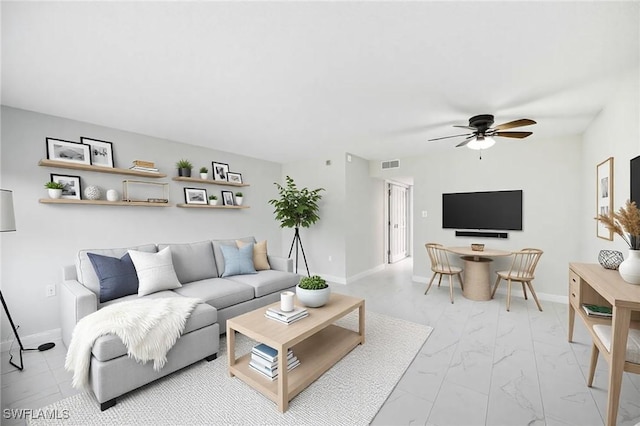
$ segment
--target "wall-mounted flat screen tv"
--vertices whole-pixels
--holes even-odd
[[[442,198],[442,208],[443,228],[454,229],[505,230],[522,230],[523,190],[506,190],[504,191],[472,192],[462,193],[443,193]]]

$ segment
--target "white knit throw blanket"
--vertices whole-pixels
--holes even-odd
[[[201,300],[193,298],[179,297],[172,298],[142,299],[122,302],[107,306],[81,319],[74,329],[65,362],[65,370],[73,372],[72,387],[79,389],[87,388],[89,380],[89,371],[92,347],[98,337],[109,334],[117,335],[128,349],[128,356],[139,362],[145,363],[150,360],[154,360],[154,370],[158,371],[165,365],[167,352],[175,343],[183,331],[188,318],[195,307]]]

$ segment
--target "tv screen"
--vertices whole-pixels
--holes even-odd
[[[631,180],[630,185],[630,200],[635,201],[638,206],[640,206],[640,156],[630,159],[630,176]]]
[[[456,229],[503,230],[522,230],[522,190],[508,190],[506,191],[472,192],[466,193],[447,193],[442,195],[443,223],[443,228]]]

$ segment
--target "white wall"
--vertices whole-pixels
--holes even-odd
[[[76,121],[10,108],[2,106],[1,188],[13,190],[17,227],[17,232],[1,233],[1,287],[15,321],[20,325],[20,332],[23,336],[59,328],[58,297],[45,298],[45,286],[61,282],[61,265],[73,264],[77,250],[85,248],[121,247],[145,243],[188,242],[219,238],[231,238],[253,235],[259,240],[267,239],[270,254],[282,255],[282,234],[267,202],[278,195],[273,182],[280,182],[282,168],[279,164],[103,127]],[[38,160],[46,158],[45,137],[52,137],[79,142],[80,135],[113,142],[116,167],[128,168],[134,159],[152,160],[169,177],[158,180],[169,182],[171,203],[184,203],[183,184],[170,179],[176,175],[174,167],[176,161],[182,158],[190,159],[196,168],[206,166],[211,170],[211,161],[229,162],[231,170],[242,173],[244,181],[252,186],[242,188],[249,209],[233,210],[98,206],[62,205],[47,205],[38,203],[38,199],[47,197],[44,185],[51,173],[81,175],[83,187],[92,184],[121,191],[122,181],[126,176],[39,167]],[[205,188],[210,194],[228,188],[211,185],[187,185]],[[2,325],[2,338],[7,339],[10,328],[5,319]]]
[[[447,245],[466,246],[473,242],[480,242],[499,249],[514,250],[526,247],[537,247],[545,252],[538,267],[535,284],[537,292],[558,295],[566,295],[566,274],[567,263],[574,258],[579,242],[580,225],[578,221],[581,192],[580,169],[580,137],[547,140],[536,138],[535,131],[533,136],[523,141],[499,140],[494,147],[484,152],[480,161],[478,151],[459,148],[437,152],[431,156],[402,158],[400,169],[381,171],[378,162],[370,162],[370,168],[372,175],[389,178],[396,176],[412,176],[414,180],[414,229],[414,275],[416,279],[423,280],[431,275],[424,245],[428,242],[437,242]],[[442,193],[502,190],[523,189],[523,231],[509,231],[509,238],[505,240],[485,238],[455,237],[455,230],[442,229]],[[492,269],[508,267],[508,259],[496,259],[492,265]],[[428,216],[423,219],[421,211],[427,211]]]
[[[612,242],[596,237],[596,226],[594,218],[596,213],[596,165],[610,157],[614,157],[614,210],[618,210],[630,198],[630,169],[629,160],[640,155],[640,89],[639,76],[640,71],[636,68],[625,74],[619,80],[618,89],[612,92],[609,102],[588,128],[583,138],[581,178],[583,182],[581,210],[587,212],[581,216],[581,248],[578,260],[589,262],[597,261],[598,252],[603,249],[619,250],[623,252],[626,259],[628,247],[620,237],[615,234]]]

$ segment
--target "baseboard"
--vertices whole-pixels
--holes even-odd
[[[25,336],[20,335],[20,340],[25,348],[36,348],[41,344],[54,341],[55,342],[61,341],[61,328],[49,330],[43,332]],[[4,352],[8,351],[13,340],[14,349],[19,346],[12,333],[11,331],[9,338],[11,339],[0,343],[0,352]]]
[[[376,273],[382,271],[386,268],[386,264],[380,264],[380,265],[347,278],[346,280],[346,284],[349,284],[361,279],[366,278],[366,277]]]
[[[552,302],[564,304],[568,304],[568,300],[569,300],[567,295],[560,295],[536,292],[538,299]],[[426,277],[414,275],[413,274],[412,279],[413,282],[417,282],[424,283],[426,287],[431,277]],[[517,288],[513,289],[512,287],[512,297],[524,298],[521,291],[513,291],[518,289]],[[502,295],[506,295],[507,291],[504,286],[498,287],[497,293]]]
[[[320,273],[310,272],[311,275],[318,275],[320,276],[328,282],[332,284],[339,284],[346,285],[347,283],[345,277],[341,277]]]

